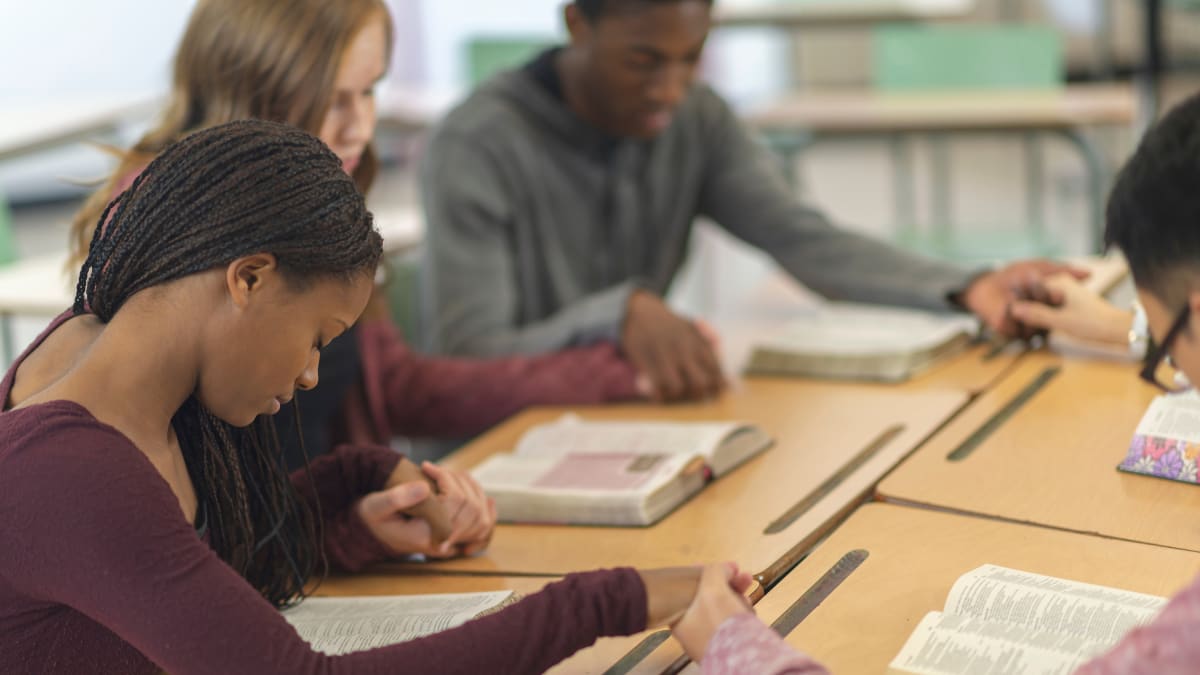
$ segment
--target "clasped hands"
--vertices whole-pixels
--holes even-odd
[[[480,485],[468,473],[426,462],[419,466],[402,458],[382,490],[365,495],[356,505],[357,513],[372,534],[392,555],[399,556],[420,554],[430,558],[447,558],[459,555],[473,555],[484,550],[489,545],[497,517],[495,501],[485,495]]]

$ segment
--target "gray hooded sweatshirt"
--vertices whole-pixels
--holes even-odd
[[[767,253],[800,282],[828,298],[948,310],[950,294],[964,289],[976,272],[905,252],[888,244],[835,227],[821,212],[797,200],[773,159],[713,90],[696,84],[665,131],[652,140],[614,139],[582,120],[534,72],[537,62],[523,69],[502,73],[481,86],[444,119],[430,139],[421,176],[428,244],[422,288],[431,316],[431,346],[446,353],[483,356],[540,353],[602,340],[618,340],[630,292],[639,287],[664,295],[684,260],[696,216],[706,216],[737,237]],[[550,52],[539,57],[544,68]]]

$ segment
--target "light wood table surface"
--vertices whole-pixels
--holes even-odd
[[[429,564],[440,571],[557,574],[591,568],[623,565],[658,567],[735,558],[767,584],[795,561],[795,556],[866,496],[880,477],[966,403],[967,395],[960,391],[935,389],[923,390],[797,380],[750,378],[737,390],[712,403],[670,406],[630,405],[574,409],[587,419],[745,420],[759,424],[777,441],[774,446],[713,483],[653,527],[633,528],[501,524],[488,551],[478,557]],[[495,452],[511,450],[522,432],[534,424],[552,421],[566,410],[559,408],[539,408],[519,415],[448,458],[445,464],[468,469]],[[809,508],[768,534],[764,531],[872,443],[879,443],[879,450]]]
[[[819,133],[866,133],[998,129],[1068,129],[1094,125],[1132,126],[1137,118],[1138,100],[1132,85],[1075,85],[1049,90],[899,94],[867,91],[802,93],[791,94],[748,111],[745,116],[747,123],[760,130],[807,130]]]
[[[917,504],[1196,551],[1200,549],[1200,487],[1166,480],[1119,472],[1114,468],[1125,458],[1135,427],[1158,390],[1139,381],[1134,364],[1066,360],[1047,354],[1026,355],[1014,373],[984,395],[878,485],[878,492],[883,500]],[[979,443],[972,452],[955,462],[946,458],[1042,373],[1053,366],[1062,368],[1035,396]]]
[[[383,131],[424,132],[431,128],[463,98],[468,92],[452,89],[437,89],[419,86],[403,86],[389,85],[380,92],[377,111],[379,126]]]
[[[941,610],[952,585],[963,573],[989,563],[1019,570],[1168,597],[1189,583],[1200,569],[1200,554],[1095,536],[907,507],[877,503],[862,506],[806,559],[755,605],[756,615],[769,624],[783,614],[844,555],[859,548],[868,551],[868,558],[786,637],[789,643],[817,658],[834,673],[882,673],[926,613]],[[660,672],[683,652],[673,643],[666,643],[637,669],[637,673]],[[685,673],[699,672],[692,665]]]
[[[547,584],[557,581],[560,577],[530,576],[477,576],[412,573],[391,573],[384,569],[355,574],[342,574],[332,575],[320,583],[312,593],[314,597],[372,596],[377,595],[406,595],[485,592],[508,590],[524,595],[536,592]]]
[[[0,112],[0,162],[24,155],[75,142],[95,139],[116,130],[125,124],[149,119],[159,104],[158,96],[147,94],[62,98],[34,103],[6,104]]]
[[[74,301],[76,279],[66,271],[66,256],[65,252],[23,259],[6,266],[0,266],[0,314],[54,317],[70,307]]]
[[[743,0],[739,2],[725,2],[716,4],[713,20],[719,25],[738,26],[771,26],[795,29],[813,26],[849,26],[891,21],[906,21],[957,18],[969,12],[975,4],[973,0]]]

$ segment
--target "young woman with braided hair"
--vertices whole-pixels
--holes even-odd
[[[275,610],[300,598],[326,555],[331,562],[356,565],[384,556],[386,534],[360,516],[359,494],[386,486],[401,457],[390,450],[344,446],[289,479],[283,470],[272,417],[296,391],[316,387],[321,350],[355,323],[368,301],[382,244],[359,192],[335,155],[316,139],[291,126],[244,120],[200,131],[165,149],[113,203],[81,269],[75,308],[57,319],[14,365],[1,384],[7,407],[0,420],[0,670],[7,673],[228,673],[407,672],[420,673],[539,672],[603,635],[631,634],[668,619],[686,627],[702,571],[696,567],[638,572],[629,568],[575,574],[498,613],[450,631],[396,646],[333,658],[313,652]],[[748,577],[722,566],[727,587],[744,590]]]
[[[199,0],[191,17],[175,57],[172,93],[159,125],[144,136],[123,158],[107,184],[94,195],[75,218],[70,245],[80,260],[103,207],[161,148],[191,131],[234,119],[261,118],[292,124],[322,138],[340,157],[364,195],[370,189],[379,165],[371,143],[376,121],[372,89],[386,71],[392,44],[392,22],[383,0]],[[545,356],[482,360],[425,357],[412,352],[388,319],[374,316],[351,328],[350,337],[331,348],[322,363],[322,388],[300,394],[305,439],[310,452],[321,452],[340,441],[387,443],[394,435],[465,439],[532,404],[588,404],[639,397],[635,372],[609,341]],[[281,438],[291,466],[300,466],[299,448],[289,434]]]

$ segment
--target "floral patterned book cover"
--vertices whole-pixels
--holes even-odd
[[[1137,427],[1126,457],[1118,466],[1118,470],[1194,484],[1199,483],[1197,472],[1197,459],[1200,454],[1200,395],[1193,391],[1184,393],[1159,396],[1153,401]]]

